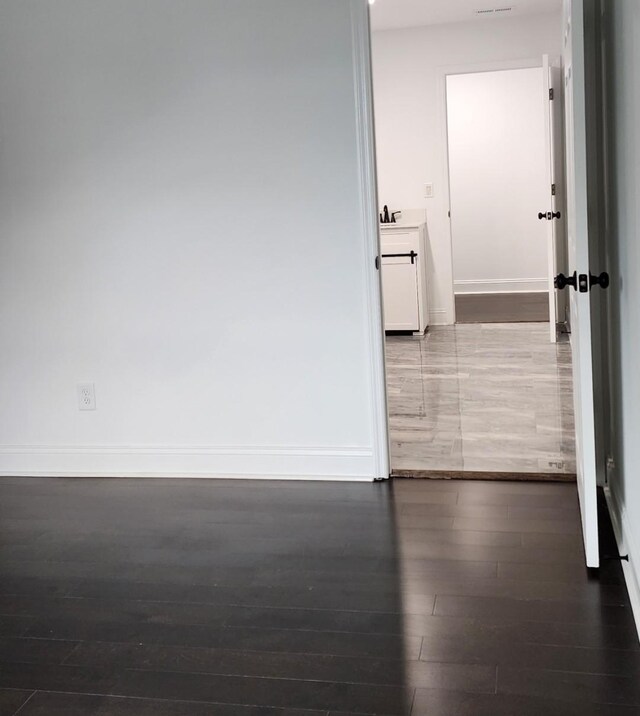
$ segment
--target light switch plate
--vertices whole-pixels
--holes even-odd
[[[425,185],[425,198],[433,198],[434,194],[434,187],[433,183],[429,183]]]

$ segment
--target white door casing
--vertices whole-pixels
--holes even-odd
[[[566,294],[555,290],[554,279],[561,272],[566,272],[566,235],[565,226],[566,218],[564,164],[564,97],[562,71],[559,62],[552,62],[548,56],[543,57],[543,105],[545,109],[545,130],[547,149],[546,154],[549,197],[549,207],[541,207],[543,211],[561,215],[547,222],[547,240],[548,258],[550,339],[553,344],[557,342],[557,325],[566,323]]]
[[[371,421],[375,467],[374,479],[387,479],[390,475],[390,444],[386,384],[385,341],[381,274],[375,263],[380,254],[380,236],[378,218],[377,173],[375,147],[370,7],[366,0],[349,0],[351,17],[353,47],[355,99],[357,120],[356,124],[363,209],[362,219],[364,228],[367,260],[362,267],[367,288],[366,300],[368,308],[369,320],[367,328],[371,378]]]

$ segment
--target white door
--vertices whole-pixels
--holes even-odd
[[[541,67],[526,68],[447,75],[446,81],[449,177],[454,279],[455,294],[499,293],[503,294],[539,292],[546,294],[549,288],[546,222],[538,221],[538,213],[549,205],[550,186],[547,178],[546,139],[542,96],[543,74]]]
[[[570,292],[571,343],[573,360],[574,401],[576,424],[576,450],[578,487],[587,567],[599,567],[595,425],[594,414],[593,363],[591,313],[589,282],[590,268],[589,253],[588,193],[587,170],[588,163],[587,140],[587,89],[585,59],[584,0],[564,0],[564,28],[565,32],[564,63],[566,120],[568,272],[576,272],[578,287],[564,289]]]
[[[538,215],[547,225],[547,247],[548,257],[550,341],[554,344],[557,340],[557,325],[567,322],[566,309],[566,293],[556,291],[553,278],[562,272],[566,272],[566,237],[565,226],[566,220],[564,164],[564,92],[562,70],[559,64],[552,64],[547,56],[543,57],[543,101],[546,108],[545,115],[547,171],[548,203]]]

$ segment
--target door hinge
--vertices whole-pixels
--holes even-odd
[[[554,90],[555,89],[551,88],[549,90],[549,98],[550,100],[554,100]]]
[[[551,187],[551,194],[552,196],[556,196],[556,185],[554,182]]]

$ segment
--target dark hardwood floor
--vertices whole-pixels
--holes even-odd
[[[607,561],[596,577],[584,569],[575,485],[395,480],[384,484],[348,484],[126,480],[0,479],[0,716],[352,716],[362,714],[433,716],[607,716],[640,714],[640,650],[619,562]],[[616,552],[607,522],[602,542],[608,555]]]

